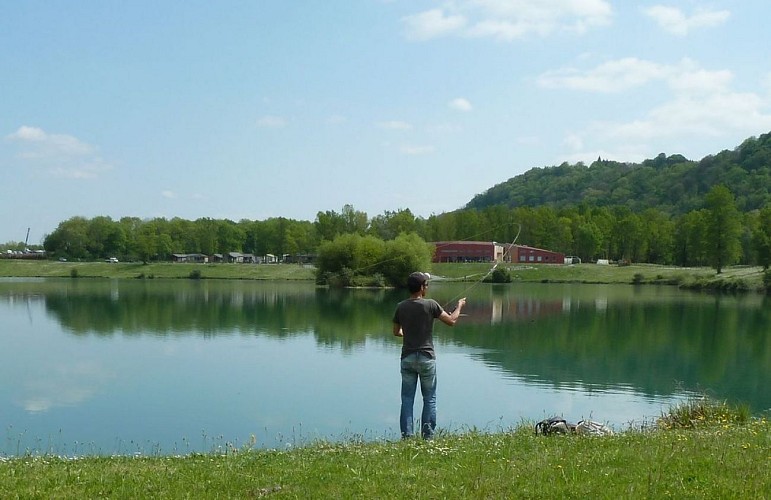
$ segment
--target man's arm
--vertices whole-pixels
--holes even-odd
[[[403,332],[400,324],[398,323],[393,323],[393,335],[397,337],[403,337]]]
[[[466,302],[466,298],[464,297],[459,300],[456,308],[449,314],[445,311],[439,316],[439,320],[449,326],[454,326],[460,316],[462,309]]]

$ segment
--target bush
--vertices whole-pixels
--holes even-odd
[[[512,280],[511,276],[508,270],[504,268],[495,268],[491,274],[483,281],[493,283],[510,283]]]
[[[200,270],[196,269],[190,272],[188,277],[191,279],[197,280],[202,278],[202,274]]]
[[[363,236],[356,234],[345,234],[339,236],[332,241],[323,243],[319,248],[317,263],[317,284],[328,284],[332,286],[351,286],[355,275],[361,275],[374,274],[378,265],[382,260],[384,255],[384,242],[372,236]]]
[[[74,268],[70,270],[70,277],[73,278],[78,278],[79,276],[78,269]]]
[[[319,249],[317,264],[316,283],[334,286],[384,286],[388,284],[395,286],[404,286],[407,276],[412,272],[418,270],[428,270],[430,264],[432,252],[428,244],[415,234],[402,234],[393,240],[385,241],[372,236],[362,236],[354,234],[346,234],[337,237],[333,241],[323,243]]]
[[[389,258],[381,263],[379,270],[391,286],[406,287],[407,276],[414,271],[429,271],[433,251],[432,246],[428,244],[415,233],[405,234],[403,233],[393,240],[386,242],[386,254]]]
[[[636,285],[642,284],[644,281],[644,277],[642,273],[635,273],[632,280],[632,283]]]

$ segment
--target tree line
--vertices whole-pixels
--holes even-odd
[[[625,205],[599,206],[585,202],[569,206],[509,207],[502,205],[464,209],[423,218],[414,216],[409,209],[385,212],[372,218],[350,205],[345,205],[340,212],[330,211],[319,212],[313,222],[276,217],[265,220],[240,220],[200,218],[195,220],[127,217],[115,220],[103,215],[92,218],[74,217],[62,222],[44,240],[43,246],[51,258],[94,260],[115,256],[125,260],[164,261],[176,253],[224,254],[230,252],[283,255],[318,254],[324,245],[348,234],[388,242],[402,235],[414,234],[425,242],[460,240],[491,241],[522,244],[561,252],[580,257],[585,263],[601,259],[685,266],[712,266],[718,270],[733,264],[759,265],[768,268],[771,263],[771,203],[758,210],[740,212],[731,190],[719,184],[708,192],[701,207],[675,217],[659,208],[647,208],[638,213]],[[347,245],[355,249],[362,241],[349,239]],[[349,263],[349,269],[363,266]]]

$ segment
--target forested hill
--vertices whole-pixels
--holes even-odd
[[[588,166],[581,163],[574,165],[564,163],[559,166],[532,169],[495,186],[476,196],[465,207],[479,209],[495,205],[536,207],[544,205],[562,207],[584,204],[592,206],[626,206],[635,212],[654,207],[671,215],[683,214],[703,207],[703,197],[714,185],[723,184],[734,194],[737,208],[743,212],[759,209],[771,202],[771,133],[748,139],[732,151],[725,150],[715,155],[710,155],[699,161],[689,160],[679,154],[668,156],[662,153],[655,158],[638,163],[622,163],[599,159]]]

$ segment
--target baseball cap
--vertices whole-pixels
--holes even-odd
[[[409,288],[413,286],[417,288],[421,286],[428,281],[431,277],[429,273],[418,272],[414,272],[409,275],[407,283]]]

